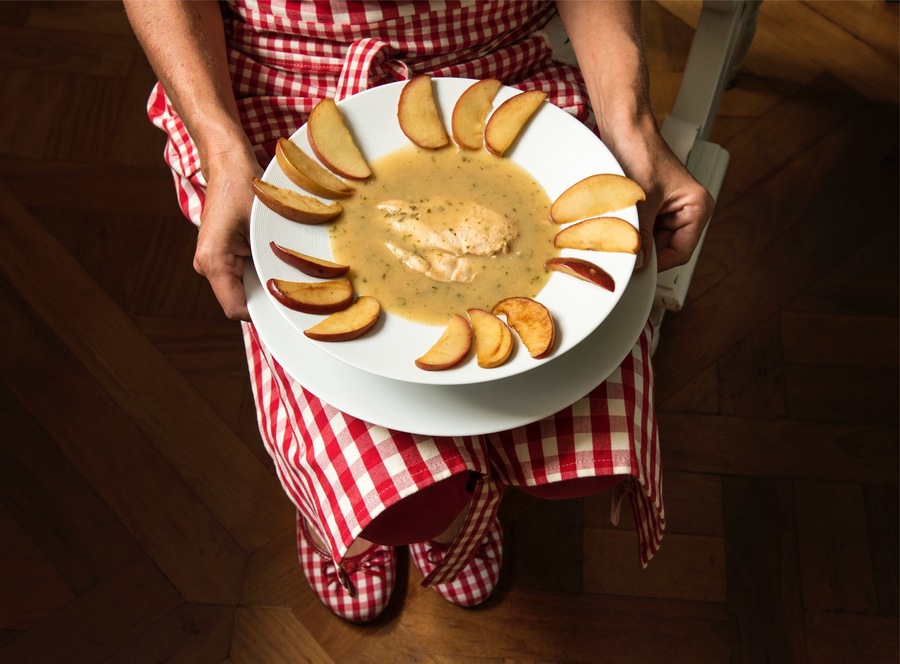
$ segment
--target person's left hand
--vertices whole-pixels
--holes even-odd
[[[612,148],[626,174],[644,189],[647,199],[637,204],[643,248],[638,256],[635,269],[643,269],[648,262],[650,241],[656,244],[658,272],[686,263],[699,243],[702,232],[713,212],[714,200],[706,189],[696,181],[667,145],[656,130],[630,137],[625,141],[620,135]]]

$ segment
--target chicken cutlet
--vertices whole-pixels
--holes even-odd
[[[474,202],[454,205],[444,202],[426,200],[416,203],[400,200],[386,200],[376,206],[383,212],[389,238],[384,242],[389,250],[407,267],[436,281],[466,283],[473,281],[478,274],[478,263],[471,257],[489,257],[508,252],[520,233],[518,223],[491,209]]]

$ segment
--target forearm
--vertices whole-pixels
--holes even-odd
[[[203,167],[225,158],[229,153],[250,151],[249,142],[241,126],[229,74],[222,17],[218,3],[174,0],[163,2],[147,2],[143,0],[125,0],[126,13],[151,65],[199,151]]]
[[[650,103],[648,73],[644,52],[640,18],[640,3],[627,0],[605,1],[560,0],[557,5],[583,74],[600,131],[605,141],[614,143],[626,133],[633,131],[656,131],[656,124]]]

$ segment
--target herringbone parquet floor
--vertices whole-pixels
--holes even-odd
[[[896,662],[898,658],[898,65],[898,5],[878,0],[826,2],[764,2],[757,34],[735,87],[725,94],[713,138],[733,156],[685,311],[666,318],[656,360],[668,527],[662,550],[646,571],[639,568],[629,518],[612,528],[606,498],[548,504],[512,493],[503,507],[508,562],[497,595],[479,611],[459,610],[421,587],[411,571],[384,619],[368,627],[351,626],[332,617],[307,588],[295,559],[292,513],[259,440],[237,325],[224,320],[205,284],[191,269],[194,229],[180,217],[161,154],[164,137],[145,120],[144,106],[153,78],[117,2],[0,3],[0,316],[0,663],[43,664],[54,662],[596,662]],[[663,2],[644,5],[654,100],[661,118],[671,106],[699,10],[698,2]]]

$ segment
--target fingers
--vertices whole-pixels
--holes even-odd
[[[227,318],[231,320],[250,321],[247,305],[246,295],[241,278],[233,274],[222,273],[208,279],[215,295]]]

